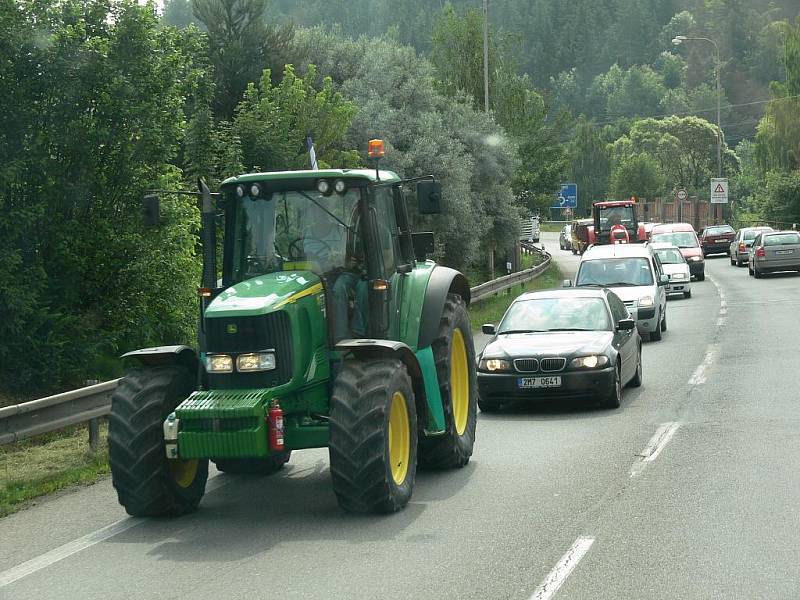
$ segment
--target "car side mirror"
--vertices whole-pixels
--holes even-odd
[[[658,284],[660,286],[666,286],[668,285],[670,280],[668,275],[664,274],[663,273],[660,277]]]
[[[494,324],[483,324],[481,328],[482,332],[483,333],[489,335],[495,335],[496,333],[496,328]]]
[[[627,331],[632,330],[636,327],[634,319],[630,318],[626,318],[620,320],[617,325],[617,330],[622,331]]]
[[[565,279],[564,281],[563,279],[562,286],[564,288],[569,288],[573,287],[572,281],[569,279]]]
[[[441,183],[437,181],[421,181],[417,183],[416,190],[417,194],[418,210],[420,214],[441,214]]]
[[[158,226],[160,223],[160,199],[158,195],[154,194],[147,194],[142,198],[143,218],[143,223],[146,228],[152,228]]]

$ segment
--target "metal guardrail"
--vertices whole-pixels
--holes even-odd
[[[23,403],[0,408],[0,445],[8,444],[84,422],[89,422],[89,442],[92,448],[96,448],[99,437],[98,418],[109,414],[111,407],[111,397],[120,379],[105,382]],[[541,252],[544,256],[543,262],[535,267],[501,277],[471,288],[472,301],[480,300],[536,277],[546,270],[551,260],[550,254],[532,246],[527,246],[531,250]]]
[[[111,395],[118,385],[119,379],[110,381],[15,405],[0,408],[0,445],[11,443],[73,425],[90,421],[90,445],[95,448],[98,436],[96,418],[109,414],[111,406]]]
[[[471,299],[473,302],[481,300],[505,290],[514,286],[522,284],[541,275],[548,267],[552,259],[550,254],[540,249],[535,249],[543,254],[544,260],[537,266],[501,277],[492,280],[471,288]]]

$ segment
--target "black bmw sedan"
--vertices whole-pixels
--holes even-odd
[[[504,402],[520,399],[575,399],[598,400],[604,407],[615,408],[620,406],[622,389],[624,385],[640,386],[642,381],[641,352],[642,341],[623,302],[612,291],[603,288],[568,288],[526,293],[514,300],[498,326],[484,324],[482,332],[495,335],[478,357],[479,406],[483,412],[498,410]]]

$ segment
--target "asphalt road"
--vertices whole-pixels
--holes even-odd
[[[800,596],[800,479],[800,423],[797,388],[800,275],[778,275],[756,281],[721,257],[707,261],[707,281],[693,283],[693,298],[670,300],[664,341],[644,344],[644,387],[625,390],[622,407],[614,412],[575,405],[519,406],[497,415],[479,415],[476,450],[470,465],[456,472],[419,473],[412,503],[403,511],[390,517],[352,517],[339,512],[329,482],[326,450],[296,452],[286,471],[268,478],[216,475],[198,513],[174,520],[127,519],[108,481],[52,498],[0,521],[0,600],[172,598],[367,598],[548,598],[559,584],[557,598],[795,598]],[[567,273],[578,259],[558,249],[555,234],[543,234],[543,240]]]

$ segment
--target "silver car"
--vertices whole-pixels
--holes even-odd
[[[657,341],[662,339],[662,332],[667,331],[666,304],[666,287],[669,283],[669,277],[663,272],[660,261],[648,245],[634,244],[615,244],[592,246],[582,256],[575,282],[576,287],[589,286],[607,287],[621,299],[636,322],[639,333],[649,335],[650,340]]]
[[[674,294],[681,294],[686,298],[691,298],[690,270],[689,266],[681,253],[679,248],[673,245],[664,243],[654,243],[651,247],[656,255],[659,259],[663,270],[669,277],[669,283],[666,287],[666,291],[667,295]]]
[[[749,261],[749,251],[757,234],[763,232],[774,231],[773,228],[765,226],[747,227],[739,229],[729,247],[730,264],[741,267]]]
[[[792,270],[800,272],[800,235],[797,231],[761,232],[756,237],[751,248],[748,265],[750,275],[760,279],[766,273],[778,271],[788,271]]]

